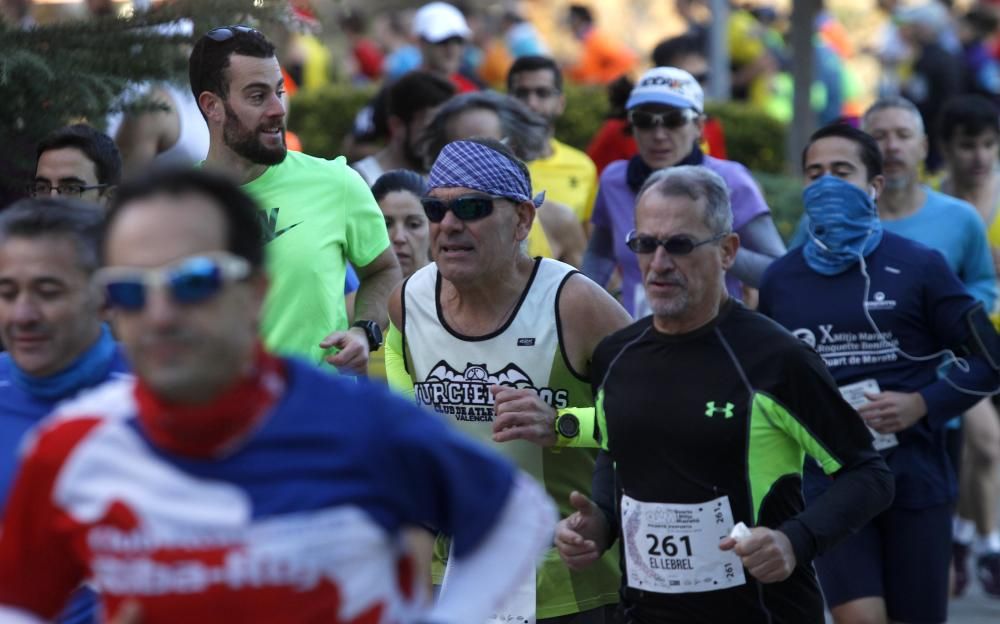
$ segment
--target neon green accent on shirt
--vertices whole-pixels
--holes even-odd
[[[596,424],[601,436],[600,448],[605,451],[609,451],[608,442],[608,432],[606,414],[604,407],[605,392],[602,386],[598,392],[595,402],[595,406]]]
[[[754,394],[750,415],[750,426],[747,459],[747,471],[753,509],[753,523],[757,525],[761,505],[775,483],[786,475],[801,474],[805,453],[818,461],[826,474],[833,474],[843,467],[796,418],[776,400],[763,393],[758,392]]]
[[[265,234],[266,266],[272,283],[265,302],[261,330],[266,346],[275,352],[303,357],[318,365],[335,350],[320,349],[319,344],[330,333],[347,329],[348,321],[344,299],[344,286],[347,262],[363,268],[390,246],[382,214],[363,179],[347,165],[343,157],[330,161],[290,151],[282,163],[269,167],[259,178],[241,187],[257,201]]]

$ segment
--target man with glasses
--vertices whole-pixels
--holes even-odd
[[[562,92],[563,76],[557,64],[550,58],[542,56],[521,56],[513,63],[507,75],[507,91],[544,119],[548,125],[548,140],[541,155],[527,164],[535,188],[545,189],[547,197],[571,208],[581,223],[588,227],[597,189],[597,173],[595,164],[585,153],[555,139],[555,124],[564,111],[566,104],[565,96]]]
[[[1000,361],[997,336],[981,304],[968,293],[940,253],[893,232],[881,219],[876,203],[888,185],[878,144],[872,136],[847,125],[828,125],[813,134],[801,160],[806,183],[802,201],[809,220],[806,242],[773,264],[765,275],[760,294],[760,309],[817,351],[843,394],[872,431],[873,447],[882,454],[895,477],[895,499],[891,506],[815,561],[819,579],[835,622],[946,622],[952,517],[956,495],[956,479],[945,445],[945,424],[988,395],[1000,391]],[[825,500],[841,486],[839,477],[832,481],[812,462],[806,462],[802,484],[809,513],[822,508]],[[943,377],[937,373],[943,362],[950,366]]]
[[[589,387],[591,355],[600,338],[628,324],[628,315],[598,286],[561,262],[528,256],[523,245],[542,197],[533,197],[529,171],[507,146],[493,138],[452,141],[442,149],[430,171],[428,196],[422,202],[430,223],[432,263],[412,275],[390,298],[391,327],[387,344],[386,364],[390,384],[413,393],[417,403],[435,410],[447,424],[508,456],[543,485],[565,514],[569,512],[570,491],[589,492],[594,459],[593,402]],[[584,573],[572,573],[551,549],[537,570],[521,570],[521,583],[496,615],[499,621],[535,621],[551,624],[586,624],[610,622],[610,606],[616,602],[618,581],[613,553]],[[447,550],[439,547],[436,560],[447,559]],[[438,566],[434,582],[442,582]]]
[[[591,370],[602,449],[594,479],[595,502],[578,493],[573,494],[574,513],[557,528],[556,546],[572,569],[585,569],[617,539],[621,542],[623,624],[646,622],[823,624],[823,604],[810,559],[864,524],[892,500],[892,478],[856,413],[841,398],[819,357],[790,334],[728,296],[723,274],[735,261],[740,238],[733,233],[728,191],[722,178],[704,167],[681,166],[654,173],[639,192],[628,247],[637,257],[652,315],[604,339],[595,352]],[[804,453],[812,456],[836,479],[828,494],[803,511],[800,478]]]
[[[325,362],[343,372],[365,374],[370,352],[381,345],[381,327],[387,324],[385,301],[401,275],[387,236],[382,215],[365,182],[341,157],[330,161],[287,150],[284,139],[286,106],[284,82],[273,45],[262,33],[244,26],[215,28],[197,40],[189,61],[190,86],[209,127],[210,145],[204,167],[225,172],[257,200],[268,250],[268,265],[273,281],[265,307],[262,329],[266,345],[280,352],[299,355],[319,366]],[[347,261],[355,268],[361,281],[354,304],[354,323],[349,329],[344,294]]]
[[[85,124],[76,124],[56,130],[41,141],[36,150],[37,159],[34,178],[28,186],[28,192],[31,197],[46,197],[54,194],[63,197],[77,198],[104,205],[111,196],[114,188],[120,182],[122,169],[122,161],[119,151],[110,137]]]
[[[47,196],[19,201],[0,213],[0,339],[8,351],[0,355],[0,528],[11,521],[11,513],[4,513],[16,472],[20,447],[26,434],[60,403],[87,389],[124,374],[127,368],[124,356],[103,321],[103,299],[90,283],[98,264],[98,241],[103,212],[92,204],[75,199]],[[81,624],[95,621],[93,590],[81,588],[57,621],[64,624]]]
[[[584,260],[583,272],[600,284],[605,285],[617,265],[622,275],[621,302],[636,319],[649,314],[650,309],[643,290],[638,262],[626,245],[626,234],[635,227],[633,206],[639,189],[654,171],[680,165],[701,165],[722,176],[728,189],[735,231],[741,240],[734,263],[728,269],[726,280],[727,290],[731,296],[742,299],[744,286],[757,288],[761,276],[769,263],[784,253],[785,249],[760,190],[747,169],[739,163],[711,157],[701,153],[700,142],[704,121],[702,88],[689,73],[673,67],[658,67],[645,72],[632,91],[627,102],[628,118],[640,152],[629,160],[615,161],[602,172],[592,218],[592,233]]]
[[[232,183],[197,169],[163,173],[125,186],[111,206],[103,234],[104,267],[93,280],[116,313],[116,326],[137,378],[111,382],[61,408],[34,433],[9,501],[0,542],[0,621],[38,623],[55,615],[71,590],[88,575],[100,590],[107,618],[120,617],[124,605],[137,605],[141,623],[214,622],[480,623],[550,542],[555,510],[540,488],[505,461],[450,431],[421,410],[385,389],[326,375],[304,361],[274,357],[258,343],[259,321],[267,287],[261,226],[253,200]],[[430,610],[410,554],[399,539],[401,526],[430,525],[454,536],[456,563],[449,587]]]

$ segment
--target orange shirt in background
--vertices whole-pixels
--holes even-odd
[[[569,78],[579,83],[605,85],[619,76],[630,72],[634,69],[638,60],[633,51],[608,35],[596,29],[592,29],[583,37],[581,55],[576,65],[570,68],[566,72]]]

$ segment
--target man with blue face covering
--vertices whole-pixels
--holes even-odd
[[[4,513],[18,464],[19,450],[24,434],[52,411],[57,404],[128,370],[122,352],[102,319],[103,299],[90,280],[98,265],[97,246],[103,213],[96,205],[73,199],[44,197],[23,200],[3,211],[0,221],[0,339],[8,351],[0,355],[0,529],[5,525]],[[77,624],[95,621],[93,592],[82,587],[57,622]]]
[[[860,622],[945,622],[947,615],[951,514],[956,494],[956,480],[945,449],[944,424],[999,387],[996,351],[997,335],[989,326],[983,308],[963,287],[939,252],[882,229],[875,203],[884,183],[879,145],[868,134],[841,124],[818,129],[804,152],[802,164],[808,185],[802,195],[809,222],[808,241],[773,264],[763,277],[759,310],[780,323],[818,351],[844,394],[872,431],[874,447],[881,451],[896,478],[896,497],[891,507],[846,541],[815,561],[826,599],[837,624]],[[828,488],[831,481],[807,462],[803,485],[808,504]],[[954,363],[946,377],[936,374],[942,358]]]

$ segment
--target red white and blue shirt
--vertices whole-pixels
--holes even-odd
[[[164,622],[300,622],[368,624],[418,621],[425,605],[413,563],[401,543],[398,530],[405,525],[426,525],[452,535],[456,557],[474,550],[490,530],[514,483],[514,469],[405,401],[376,386],[332,377],[294,360],[282,360],[286,386],[274,405],[235,450],[210,459],[166,451],[153,443],[141,417],[134,379],[110,382],[72,402],[44,422],[29,445],[7,507],[0,550],[0,618],[52,619],[81,580],[91,577],[109,615],[131,598],[141,603],[144,624]]]

